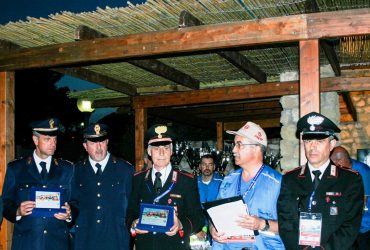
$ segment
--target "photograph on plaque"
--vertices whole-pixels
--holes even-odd
[[[140,208],[140,213],[139,222],[137,226],[138,229],[145,230],[153,232],[168,232],[174,223],[174,207],[170,206],[141,203]]]
[[[31,189],[31,200],[35,201],[36,204],[32,211],[32,216],[39,217],[54,217],[54,213],[65,213],[66,209],[62,208],[64,201],[64,189],[56,188],[35,188],[35,187]]]

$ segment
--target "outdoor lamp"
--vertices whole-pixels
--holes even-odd
[[[78,99],[77,102],[77,106],[79,110],[79,111],[84,112],[93,112],[94,110],[95,109],[91,107],[92,105],[92,101],[83,99]]]

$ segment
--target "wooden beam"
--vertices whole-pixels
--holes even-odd
[[[135,66],[157,75],[181,85],[185,86],[191,89],[199,89],[200,81],[195,79],[188,75],[155,59],[146,59],[144,60],[127,60],[127,62]],[[106,35],[99,32],[91,28],[86,26],[80,25],[76,30],[76,37],[79,40],[84,40],[107,37]]]
[[[137,94],[137,89],[134,85],[109,77],[81,67],[80,68],[76,67],[73,68],[55,69],[52,70],[63,74],[64,74],[72,76],[83,80],[98,84],[103,86],[106,88],[120,92],[126,94],[130,96],[133,96]]]
[[[217,122],[216,124],[217,138],[216,147],[218,151],[223,151],[224,149],[223,131],[224,132],[223,126],[223,122]]]
[[[136,162],[135,167],[136,171],[137,171],[141,170],[144,166],[144,134],[147,129],[147,113],[146,109],[140,108],[139,109],[135,109],[135,164]]]
[[[259,125],[263,128],[273,128],[280,127],[280,117],[276,118],[262,119],[256,119],[252,121]],[[248,120],[244,120],[246,121],[230,122],[225,122],[224,125],[224,131],[229,130],[237,130],[241,128]]]
[[[244,72],[248,75],[256,80],[261,83],[266,82],[267,78],[266,73],[261,70],[258,66],[253,63],[247,58],[238,52],[236,51],[221,51],[216,53],[228,61],[233,65]],[[190,13],[186,11],[182,11],[180,14],[179,27],[183,28],[187,27],[204,25],[204,23]]]
[[[79,25],[75,30],[75,35],[74,39],[77,41],[87,40],[91,39],[102,38],[104,38],[108,36],[104,34],[89,27],[84,25]]]
[[[199,89],[200,83],[200,81],[176,69],[165,64],[158,60],[152,59],[148,59],[144,60],[128,60],[129,63],[135,66],[143,69],[157,75],[181,85],[182,85],[191,89]]]
[[[261,98],[278,97],[286,95],[297,95],[299,87],[297,81],[292,81],[290,82],[277,82],[258,84],[252,84],[244,86],[224,87],[209,89],[203,89],[196,91],[187,91],[174,93],[160,94],[148,96],[137,96],[133,97],[133,107],[136,108],[145,107],[149,108],[156,107],[177,106],[206,103],[211,103],[236,100],[244,100]],[[335,92],[350,91],[361,91],[370,90],[370,77],[345,78],[341,77],[334,77],[321,79],[321,91],[326,92],[337,91]]]
[[[321,40],[320,43],[321,47],[323,50],[334,72],[336,76],[340,76],[341,74],[339,61],[333,46],[326,40]],[[306,13],[315,13],[320,11],[319,7],[316,1],[317,0],[306,0]]]
[[[245,116],[260,115],[262,111],[263,112],[267,112],[268,109],[268,111],[269,114],[274,114],[276,113],[280,115],[282,108],[280,107],[276,108],[266,109],[252,110],[247,110],[239,111],[229,110],[228,112],[218,113],[212,113],[199,115],[204,119],[218,119],[220,120],[231,117],[240,117]]]
[[[350,92],[342,92],[343,101],[344,101],[347,107],[348,111],[351,116],[353,121],[356,122],[357,122],[357,112],[355,107],[352,101],[351,97]]]
[[[339,11],[287,16],[213,25],[207,25],[173,30],[133,34],[117,37],[105,38],[51,45],[26,49],[22,49],[18,52],[1,54],[0,59],[0,70],[12,70],[32,68],[95,64],[129,59],[135,57],[142,57],[163,55],[177,53],[186,53],[252,45],[298,41],[304,39],[315,39],[370,34],[370,8]]]
[[[320,78],[319,55],[319,40],[307,40],[305,41],[300,41],[300,82],[299,86],[300,108],[300,115],[301,117],[308,113],[312,111],[320,112]]]
[[[148,112],[149,115],[161,118],[180,123],[189,125],[197,128],[212,129],[215,127],[215,123],[213,123],[206,119],[198,117],[189,113],[185,111],[181,111],[181,113],[180,114],[177,110],[167,109],[149,109]]]
[[[192,110],[188,111],[192,114],[198,115],[207,114],[220,113],[234,111],[260,110],[278,108],[282,108],[278,97],[276,100],[266,100],[262,99],[246,101],[238,103],[225,103],[225,102],[214,104],[208,104],[200,106],[190,106],[176,107],[178,112],[182,112],[181,110],[185,109],[186,110],[190,108]]]
[[[324,52],[335,74],[335,76],[340,76],[341,74],[341,70],[339,62],[339,60],[332,44],[331,46],[328,41],[324,40],[320,40],[320,45]]]
[[[117,80],[83,68],[68,68],[64,69],[60,68],[61,69],[53,69],[53,71],[63,74],[72,76],[87,81],[98,84],[110,89],[129,95],[137,95],[137,89],[133,85]],[[13,53],[21,48],[20,46],[12,42],[6,41],[4,40],[0,40],[0,52],[7,53],[11,52]]]
[[[119,97],[121,98],[105,99],[99,100],[95,100],[92,105],[93,108],[102,108],[113,107],[130,106],[131,104],[131,98],[127,97]]]
[[[0,120],[1,124],[0,137],[0,189],[2,190],[5,176],[7,163],[15,158],[15,154],[14,135],[15,134],[14,127],[15,120],[14,115],[15,107],[15,81],[14,72],[0,72]],[[0,238],[0,248],[4,250],[11,249],[12,229],[12,224],[5,219],[4,220],[1,227]]]

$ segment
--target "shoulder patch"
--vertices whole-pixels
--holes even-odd
[[[182,175],[186,176],[193,179],[194,177],[194,175],[188,172],[181,170],[179,170],[178,173]]]
[[[348,171],[353,173],[357,175],[361,174],[357,171],[352,169],[346,168],[342,168],[344,167],[340,168],[341,169],[345,171]]]
[[[126,160],[122,158],[119,158],[115,156],[112,156],[112,162],[115,164],[120,161],[121,161],[131,166],[132,166],[132,164]]]
[[[135,173],[134,172],[134,176],[137,176],[143,174],[147,172],[149,172],[150,169],[145,169],[147,170],[141,170]]]
[[[303,169],[301,168],[305,166],[299,166],[299,167],[289,170],[284,173],[285,174],[286,174],[290,173]]]

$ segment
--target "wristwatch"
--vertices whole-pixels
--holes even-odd
[[[270,227],[269,223],[267,219],[265,219],[265,225],[263,229],[260,231],[267,231],[271,228]]]

